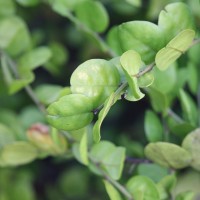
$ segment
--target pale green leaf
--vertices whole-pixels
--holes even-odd
[[[139,87],[143,88],[148,87],[153,84],[155,79],[154,76],[153,72],[152,71],[147,73],[146,73],[138,78],[138,83]]]
[[[16,166],[26,164],[30,162],[31,162],[37,158],[38,154],[37,148],[31,144],[27,142],[23,141],[18,141],[20,142],[16,142],[6,145],[1,149],[0,154],[1,161],[0,165],[7,166]]]
[[[132,5],[136,7],[140,7],[142,5],[142,1],[140,0],[127,0],[125,1]]]
[[[107,192],[110,198],[110,200],[122,200],[120,193],[119,193],[115,187],[108,182],[109,181],[104,180],[104,184]]]
[[[82,139],[81,139],[79,148],[80,154],[81,159],[83,164],[88,165],[89,161],[88,156],[88,149],[87,144],[88,146],[87,137],[87,132],[85,132],[82,137]]]
[[[47,47],[39,47],[37,48],[32,50],[22,55],[19,60],[18,65],[20,70],[33,70],[38,67],[44,64],[49,60],[51,56],[51,52],[49,48]]]
[[[182,146],[185,149],[189,152],[191,153],[192,159],[191,163],[190,164],[193,168],[199,171],[200,171],[200,157],[199,153],[200,149],[200,130],[199,128],[189,133],[188,134],[183,141]]]
[[[135,101],[139,100],[144,97],[144,95],[140,90],[138,85],[138,81],[136,76],[139,71],[140,67],[144,64],[143,63],[140,56],[137,52],[133,50],[130,50],[126,52],[120,57],[120,61],[124,71],[126,78],[128,82],[129,87],[127,92],[125,96],[126,99],[130,101]]]
[[[42,103],[46,105],[50,105],[49,104],[54,102],[54,101],[58,100],[58,99],[60,96],[61,90],[62,92],[62,87],[58,85],[46,84],[42,84],[38,86],[35,90],[35,94],[40,101]]]
[[[125,148],[121,147],[117,147],[113,144],[107,141],[100,141],[99,143],[95,144],[92,148],[90,154],[90,158],[94,161],[92,162],[98,163],[98,164],[109,176],[115,180],[118,180],[121,176],[122,171],[123,169],[125,157]]]
[[[17,55],[23,52],[29,48],[30,46],[30,36],[26,25],[22,19],[18,17],[7,17],[7,18],[0,20],[0,48],[7,50],[11,55]]]
[[[171,143],[163,142],[155,142],[157,143],[152,143],[148,144],[145,148],[145,154],[147,157],[148,158],[158,164],[165,167],[170,167],[176,169],[180,169],[189,166],[192,159],[192,158],[189,152],[177,145]]]
[[[3,124],[0,123],[0,148],[1,148],[6,145],[15,141],[15,139],[13,131],[8,127]]]
[[[184,192],[178,195],[175,200],[194,200],[195,196],[195,193],[191,191],[186,191],[188,192]]]
[[[41,2],[38,0],[16,0],[20,5],[28,7],[29,6],[35,6]]]
[[[126,186],[128,190],[132,195],[135,200],[160,200],[159,195],[159,193],[155,184],[152,180],[144,176],[135,176],[128,180],[128,181]]]
[[[163,128],[160,120],[156,114],[152,111],[149,110],[145,112],[145,122],[144,127],[146,136],[149,142],[151,142],[162,141],[163,137]]]
[[[186,29],[181,32],[175,37],[163,48],[156,54],[156,58],[155,59],[156,65],[160,70],[164,71],[188,49],[192,43],[193,40],[195,36],[195,32],[194,31],[190,29]]]

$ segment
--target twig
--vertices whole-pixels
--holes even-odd
[[[183,123],[185,121],[183,119],[176,114],[173,110],[169,109],[167,110],[167,114],[171,117],[176,121],[179,123]]]
[[[189,48],[193,47],[194,46],[199,43],[200,43],[200,38],[193,40],[193,42]]]
[[[122,185],[118,182],[114,180],[104,172],[100,165],[102,163],[98,163],[93,160],[90,157],[90,160],[98,169],[101,174],[104,178],[105,179],[110,183],[116,188],[129,200],[134,200],[132,196],[123,185]]]
[[[152,63],[138,73],[132,76],[136,76],[134,77],[139,78],[145,74],[151,71],[155,65],[155,62]]]

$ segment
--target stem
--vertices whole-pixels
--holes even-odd
[[[193,42],[189,48],[193,47],[194,46],[199,43],[200,43],[200,38],[193,40]]]
[[[151,71],[155,65],[155,62],[154,62],[149,65],[144,69],[135,75],[133,75],[137,78],[139,78],[145,74]]]
[[[123,185],[122,185],[116,181],[114,180],[104,172],[100,165],[101,164],[96,162],[90,158],[91,162],[96,166],[101,174],[104,178],[105,179],[110,183],[116,188],[129,200],[134,200],[132,196]]]
[[[82,23],[75,17],[69,12],[68,12],[66,16],[67,16],[67,18],[83,31],[89,34],[94,37],[99,44],[103,51],[108,53],[111,57],[116,57],[117,55],[115,53],[97,33],[90,29]]]
[[[33,90],[30,85],[25,86],[24,88],[26,92],[29,96],[39,109],[42,113],[46,114],[46,110],[44,106],[38,99],[35,95]],[[17,69],[17,67],[15,63],[5,52],[1,51],[1,54],[4,54],[6,57],[11,70],[12,70],[13,73],[16,79],[20,79],[20,77],[19,73]]]
[[[183,123],[185,121],[183,119],[176,114],[173,110],[169,109],[167,110],[167,114],[171,117],[176,121],[179,123]]]

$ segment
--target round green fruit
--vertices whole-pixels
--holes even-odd
[[[80,94],[71,94],[63,97],[58,100],[50,105],[47,110],[48,113],[47,118],[48,122],[54,127],[58,129],[63,130],[70,131],[80,129],[84,127],[89,124],[92,120],[93,119],[93,115],[92,110],[93,110],[93,106],[92,102],[90,98],[84,95]]]
[[[85,62],[79,66],[78,67],[73,73],[70,80],[72,93],[79,94],[83,94],[87,96],[92,99],[93,104],[94,108],[96,108],[102,104],[103,104],[106,99],[112,92],[116,90],[119,85],[120,81],[120,76],[118,71],[116,67],[111,62],[101,59],[92,59]]]

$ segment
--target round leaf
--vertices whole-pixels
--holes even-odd
[[[94,108],[96,108],[101,105],[112,92],[116,90],[119,85],[120,78],[119,73],[115,66],[110,62],[102,59],[92,59],[85,62],[79,66],[78,67],[73,73],[70,80],[72,93],[76,93],[83,94],[87,96],[92,100]]]
[[[72,130],[76,130],[82,128],[87,125],[91,122],[93,118],[93,114],[92,111],[93,107],[91,99],[83,95],[79,94],[71,94],[63,97],[49,106],[47,110],[48,113],[47,118],[48,122],[53,126],[58,129],[70,131]]]
[[[146,200],[160,200],[159,193],[154,182],[150,179],[144,176],[136,176],[134,177],[133,177],[128,181],[126,186],[128,190],[132,195],[135,200],[141,200],[139,199]]]

